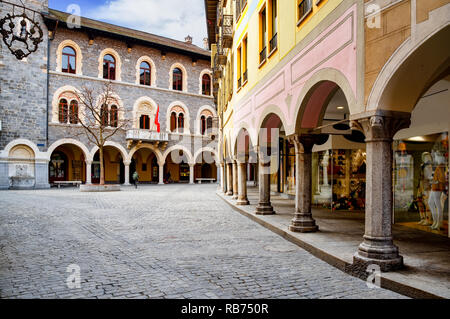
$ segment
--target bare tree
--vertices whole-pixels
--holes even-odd
[[[84,85],[81,90],[75,93],[79,102],[79,112],[71,112],[72,116],[78,116],[77,119],[71,117],[70,121],[80,124],[82,128],[82,132],[74,135],[85,135],[90,142],[98,147],[100,166],[100,185],[105,185],[104,151],[105,143],[119,132],[127,129],[130,121],[125,118],[125,111],[115,98],[113,87],[111,82],[107,82],[98,90],[93,89]]]

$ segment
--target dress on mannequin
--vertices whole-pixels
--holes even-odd
[[[433,217],[433,223],[431,228],[435,230],[439,229],[442,225],[443,217],[443,212],[441,204],[441,197],[442,193],[445,189],[445,175],[444,166],[445,158],[441,155],[437,153],[434,153],[435,162],[437,166],[434,173],[431,190],[428,203]]]
[[[419,181],[419,185],[417,195],[417,199],[419,208],[420,220],[417,224],[427,226],[431,225],[431,216],[427,216],[427,202],[429,199],[429,195],[431,188],[431,182],[433,178],[433,174],[432,157],[429,152],[425,152],[422,154],[421,175]]]

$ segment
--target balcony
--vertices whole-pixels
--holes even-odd
[[[132,130],[127,130],[126,136],[126,140],[129,141],[150,142],[168,142],[169,138],[168,133],[158,132],[148,130],[140,129],[130,129]]]
[[[219,37],[217,43],[217,49],[215,57],[215,65],[216,67],[221,65],[224,66],[226,65],[227,61],[227,57],[223,48],[222,41],[222,37]]]
[[[233,16],[231,15],[223,15],[222,24],[222,47],[225,48],[232,48],[233,40]]]

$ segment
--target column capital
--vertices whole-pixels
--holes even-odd
[[[125,161],[122,163],[126,166],[130,166],[131,162]]]
[[[85,161],[86,165],[92,165],[92,161],[88,160]]]
[[[305,134],[297,135],[299,134],[296,134],[289,136],[289,141],[295,145],[296,153],[307,153],[307,154],[312,152],[312,149],[315,144],[320,144],[318,145],[325,143],[328,138],[328,134]]]
[[[351,121],[351,128],[360,130],[366,135],[366,142],[383,141],[392,141],[393,137],[399,130],[404,129],[409,127],[411,123],[411,114],[402,112],[397,114],[381,115],[373,115],[369,117]]]

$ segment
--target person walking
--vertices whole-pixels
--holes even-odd
[[[139,179],[139,176],[136,170],[133,174],[133,179],[136,190],[137,188],[138,183]]]

